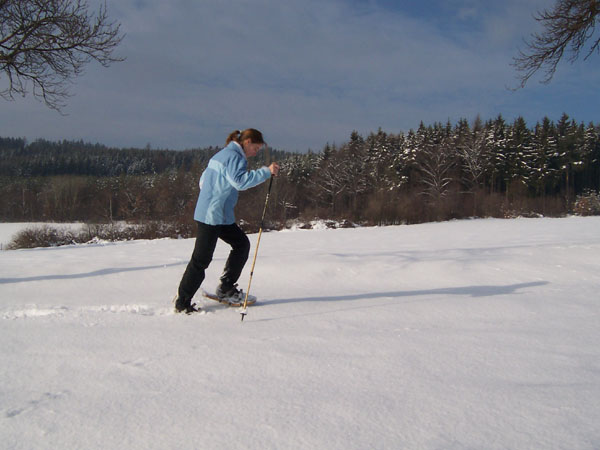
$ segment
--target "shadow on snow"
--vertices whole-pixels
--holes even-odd
[[[117,273],[139,271],[164,268],[188,264],[188,261],[149,266],[133,267],[118,267],[102,269],[84,273],[72,274],[66,274],[44,275],[19,278],[0,278],[0,284],[7,284],[24,282],[39,281],[60,280],[77,279],[90,277],[103,276]]]
[[[268,300],[260,302],[261,305],[266,305],[307,302],[319,302],[346,301],[364,299],[391,298],[408,297],[430,295],[456,295],[476,297],[486,297],[500,295],[512,294],[521,289],[546,285],[550,283],[547,281],[537,281],[533,282],[505,285],[486,285],[431,289],[365,293],[342,295],[292,298]]]

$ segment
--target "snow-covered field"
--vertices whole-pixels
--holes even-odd
[[[10,449],[599,449],[600,439],[600,217],[558,219],[480,220],[379,228],[274,232],[263,235],[251,291],[262,301],[250,309],[243,324],[238,310],[200,299],[204,314],[185,316],[173,314],[170,303],[193,247],[193,240],[161,240],[0,252],[0,448]],[[224,263],[228,247],[219,244],[204,287],[213,290]],[[249,263],[242,277],[242,288],[247,283]]]

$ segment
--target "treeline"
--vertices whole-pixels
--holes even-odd
[[[327,145],[321,154],[295,155],[286,160],[284,186],[280,191],[279,206],[323,217],[342,218],[379,224],[409,223],[467,217],[504,217],[514,215],[561,215],[574,210],[578,196],[589,196],[600,189],[600,125],[576,123],[565,113],[556,124],[547,117],[530,129],[521,116],[509,124],[501,116],[485,122],[478,118],[471,123],[464,119],[455,125],[438,123],[428,126],[423,124],[407,133],[389,134],[381,130],[364,137],[353,131],[349,141],[338,147]]]
[[[97,144],[84,143],[83,141],[69,141],[53,142],[41,139],[28,144],[25,139],[15,138],[0,138],[0,176],[31,177],[61,175],[77,175],[99,177],[112,177],[126,175],[160,174],[166,171],[183,169],[189,171],[196,167],[205,166],[207,162],[218,149],[214,147],[201,149],[177,151],[144,149],[116,149]]]
[[[348,142],[337,145],[326,145],[321,152],[301,154],[272,151],[269,157],[260,154],[252,163],[254,167],[268,160],[279,160],[282,166],[281,175],[274,184],[268,217],[272,227],[281,227],[290,219],[311,220],[315,218],[341,220],[370,224],[412,223],[468,217],[504,217],[516,215],[562,215],[569,212],[592,213],[599,209],[597,193],[600,189],[600,125],[576,123],[565,114],[556,123],[546,118],[530,128],[521,117],[508,124],[501,116],[485,122],[478,118],[470,123],[464,119],[453,125],[437,123],[394,135],[380,130],[365,136],[353,131]],[[0,139],[0,215],[4,221],[162,221],[179,224],[181,230],[193,230],[193,212],[198,191],[198,179],[216,148],[181,151],[138,149],[114,149],[78,142],[56,142],[38,141],[28,144],[22,139]],[[236,214],[248,229],[255,229],[262,211],[266,185],[242,193]]]

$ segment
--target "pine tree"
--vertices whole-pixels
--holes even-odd
[[[557,172],[555,161],[558,155],[558,151],[555,126],[548,117],[544,117],[542,124],[536,124],[533,139],[533,150],[529,168],[530,176],[530,185],[534,188],[536,195],[541,196],[543,199],[544,210],[547,191],[554,191],[557,181]]]
[[[565,112],[557,124],[559,164],[559,168],[564,175],[565,199],[570,203],[574,194],[574,172],[580,168],[581,164],[581,158],[580,151],[583,146],[583,131]]]
[[[594,190],[600,190],[600,129],[600,128],[595,126],[591,121],[585,130],[584,139],[584,146],[583,151],[584,165],[586,172],[585,185]]]
[[[507,127],[503,118],[500,114],[493,122],[489,122],[486,126],[486,144],[490,157],[490,182],[491,192],[503,192],[504,188],[503,181],[508,178],[507,169],[508,165],[506,161],[506,156],[508,144],[507,135]]]
[[[524,119],[519,116],[508,129],[507,138],[507,146],[505,152],[504,169],[507,197],[514,181],[520,181],[527,184],[530,174],[527,168],[531,165],[532,153],[532,137]]]

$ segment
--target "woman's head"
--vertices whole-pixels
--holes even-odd
[[[261,132],[253,128],[249,128],[241,132],[238,130],[236,130],[229,135],[225,143],[228,144],[232,141],[234,141],[241,145],[246,155],[250,157],[255,156],[258,152],[265,144],[263,137]]]
[[[263,144],[265,143],[261,132],[253,128],[249,128],[241,132],[238,130],[233,131],[228,137],[225,144],[229,144],[232,140],[241,144],[241,143],[248,139],[253,143],[258,144]]]

